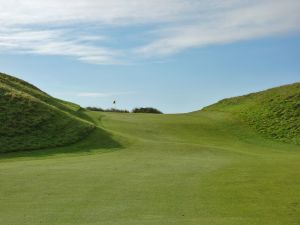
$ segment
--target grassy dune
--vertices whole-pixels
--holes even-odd
[[[64,145],[76,142],[86,136],[93,128],[92,124],[80,118],[80,108],[78,105],[53,98],[32,85],[21,80],[5,74],[0,74],[0,153],[5,152],[38,149]]]
[[[241,118],[257,131],[266,137],[290,143],[300,144],[300,83],[294,83],[296,84],[287,85],[270,89],[268,90],[243,96],[225,99],[211,106],[206,107],[205,110],[210,111],[224,111],[233,113]]]
[[[285,144],[263,138],[230,113],[224,112],[209,112],[201,111],[189,114],[175,115],[124,114],[91,112],[85,113],[97,124],[97,129],[86,139],[72,146],[41,151],[12,153],[1,155],[0,166],[0,225],[33,225],[37,224],[50,225],[56,224],[63,225],[142,225],[171,225],[175,224],[186,225],[239,225],[243,224],[260,225],[295,225],[300,223],[300,156],[299,145]]]

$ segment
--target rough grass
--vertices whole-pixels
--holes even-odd
[[[296,83],[294,84],[288,85],[275,88],[264,91],[243,96],[223,100],[218,103],[203,109],[206,111],[222,111],[231,112],[240,117],[257,131],[267,137],[290,143],[300,144],[300,83]]]
[[[58,146],[73,143],[85,137],[93,128],[92,124],[80,118],[80,107],[72,103],[65,102],[51,97],[30,84],[16,78],[0,73],[0,152],[5,152],[44,148]]]

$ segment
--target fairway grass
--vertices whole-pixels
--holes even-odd
[[[276,142],[262,137],[250,129],[242,122],[229,113],[200,111],[195,113],[171,115],[104,113],[98,112],[85,112],[96,123],[97,129],[86,139],[74,145],[40,151],[0,154],[0,225],[174,225],[300,225],[300,146]]]

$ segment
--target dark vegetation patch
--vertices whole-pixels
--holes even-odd
[[[88,107],[85,109],[92,111],[107,112],[111,112],[126,113],[130,113],[130,112],[129,110],[123,109],[109,108],[111,109],[105,109],[97,107]],[[140,108],[134,108],[131,112],[133,113],[147,113],[162,114],[162,112],[155,108],[149,107],[142,107]]]
[[[136,108],[132,110],[132,113],[149,113],[158,114],[162,114],[162,112],[155,108],[149,107],[143,107],[139,108]]]

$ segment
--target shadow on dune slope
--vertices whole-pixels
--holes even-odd
[[[20,157],[41,157],[52,156],[61,154],[78,153],[88,153],[94,151],[100,151],[104,153],[107,152],[111,152],[116,150],[122,148],[122,145],[112,137],[112,135],[100,127],[96,127],[94,131],[85,139],[75,144],[69,146],[38,150],[24,151],[5,153],[0,154],[0,160],[3,159],[13,158]]]

